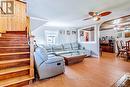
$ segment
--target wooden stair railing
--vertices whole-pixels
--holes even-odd
[[[34,77],[34,36],[31,35],[30,24],[30,17],[28,16],[26,16],[26,25],[27,23],[26,28],[26,32],[28,33],[26,33],[28,40],[29,45],[30,43],[30,76],[33,77]],[[31,80],[30,83],[32,83]]]
[[[34,77],[34,36],[30,36],[30,76],[33,77]],[[30,83],[32,83],[31,81]]]

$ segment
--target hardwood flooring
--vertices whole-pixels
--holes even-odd
[[[65,69],[65,73],[63,74],[49,79],[37,81],[30,85],[24,87],[110,87],[112,85],[124,74],[128,72],[130,72],[130,62],[123,61],[125,60],[121,58],[117,58],[116,59],[115,54],[111,53],[103,53],[102,57],[100,59],[94,58],[86,58],[83,62],[69,66],[66,66]]]

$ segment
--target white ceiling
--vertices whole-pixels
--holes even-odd
[[[120,13],[124,15],[125,10],[126,11],[130,12],[130,0],[26,0],[28,4],[28,14],[32,17],[40,18],[44,20],[47,20],[48,22],[47,24],[51,26],[64,26],[77,27],[81,27],[85,25],[89,25],[95,23],[97,23],[92,20],[88,21],[84,21],[82,20],[86,17],[89,17],[88,12],[91,11],[110,11],[108,10],[112,11],[112,14],[110,16],[106,17],[104,17],[101,21],[105,20],[106,19],[119,16],[118,13]],[[121,13],[122,12],[124,13]]]

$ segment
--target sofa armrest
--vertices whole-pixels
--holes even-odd
[[[49,52],[46,54],[51,55],[55,55],[55,52]]]

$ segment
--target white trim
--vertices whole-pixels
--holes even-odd
[[[43,19],[35,17],[30,17],[30,19],[38,20],[45,21],[49,21],[47,19]]]

